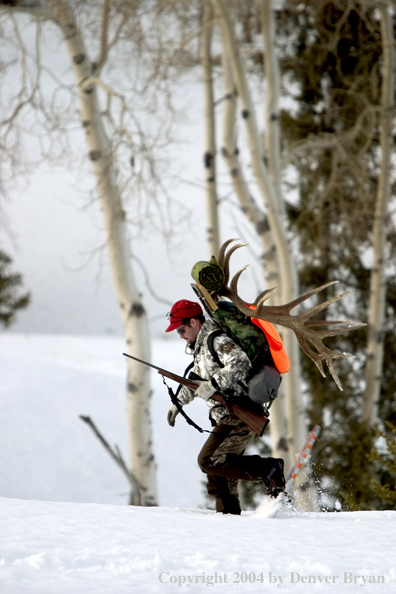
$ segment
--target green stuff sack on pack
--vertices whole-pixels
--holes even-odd
[[[223,286],[225,278],[224,270],[217,262],[216,258],[213,256],[209,262],[205,261],[200,261],[195,264],[192,270],[191,274],[194,280],[205,288],[210,292],[219,291]]]
[[[248,317],[237,309],[235,305],[229,302],[223,301],[219,301],[217,310],[211,313],[212,317],[222,330],[226,334],[244,350],[252,363],[253,367],[260,366],[264,364],[272,364],[272,358],[266,338],[262,331],[254,325]]]

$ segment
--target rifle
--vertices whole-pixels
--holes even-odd
[[[246,409],[236,403],[227,401],[221,393],[216,392],[210,397],[212,398],[226,407],[231,414],[233,414],[246,424],[251,429],[260,436],[262,436],[269,422],[269,419],[255,412]],[[138,358],[125,353],[122,354],[145,365],[157,370],[160,375],[185,386],[195,391],[198,387],[199,384],[187,378],[182,377],[178,375],[158,367]]]

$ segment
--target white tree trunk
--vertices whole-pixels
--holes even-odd
[[[209,257],[218,255],[220,247],[218,212],[218,202],[216,176],[216,153],[215,122],[213,88],[213,76],[211,58],[211,49],[212,27],[207,25],[213,18],[213,10],[209,0],[204,0],[203,5],[203,15],[201,39],[201,56],[202,74],[204,93],[204,124],[205,128],[204,151],[204,167],[206,198],[207,237]]]
[[[268,163],[268,171],[275,189],[277,196],[282,196],[281,183],[282,167],[281,169],[281,153],[279,115],[279,96],[280,78],[278,61],[275,54],[275,37],[276,29],[271,0],[262,0],[260,7],[261,26],[262,30],[264,47],[264,69],[266,84],[265,121],[265,153]],[[285,216],[285,211],[284,200],[279,200],[279,210]]]
[[[281,279],[280,298],[283,303],[289,302],[297,296],[298,290],[298,281],[296,267],[293,260],[286,232],[283,201],[272,182],[264,161],[264,157],[258,131],[252,99],[239,53],[232,23],[227,7],[223,0],[212,0],[217,10],[222,31],[222,37],[232,68],[237,90],[242,106],[241,114],[246,126],[253,171],[266,206],[268,219],[273,236],[279,261],[280,275]],[[283,455],[287,464],[291,463],[295,452],[299,451],[304,442],[305,427],[303,410],[300,391],[294,389],[300,386],[299,369],[299,353],[296,339],[289,339],[290,333],[285,333],[285,346],[291,362],[291,370],[285,377],[293,389],[286,392],[287,439],[289,448],[289,456]]]
[[[80,116],[96,181],[104,221],[110,267],[124,326],[128,352],[144,360],[150,360],[150,347],[147,317],[138,292],[132,268],[126,223],[119,187],[117,185],[110,144],[104,128],[95,85],[85,83],[92,73],[92,66],[85,48],[81,32],[75,20],[70,3],[66,0],[51,0],[50,4],[54,15],[54,20],[62,29],[75,74]],[[142,505],[157,505],[157,499],[154,456],[152,446],[150,412],[150,384],[148,368],[128,360],[127,397],[127,420],[131,471],[141,486]],[[136,497],[131,503],[137,503]]]
[[[226,51],[223,42],[222,59],[222,64],[224,87],[223,147],[222,145],[222,153],[227,165],[235,192],[242,210],[254,227],[261,242],[263,253],[262,257],[263,273],[268,288],[281,285],[277,255],[270,227],[266,216],[260,209],[251,195],[243,173],[235,140],[235,126],[237,99],[232,72]],[[271,410],[270,432],[272,445],[272,453],[274,457],[280,457],[284,458],[288,456],[287,435],[287,427],[285,413],[285,400],[283,385]]]
[[[265,121],[265,151],[268,163],[268,168],[279,206],[279,214],[285,221],[287,215],[282,193],[281,182],[282,169],[281,164],[281,135],[279,113],[280,81],[280,74],[278,61],[275,50],[275,39],[276,27],[273,9],[272,0],[262,0],[260,8],[261,23],[264,45],[264,68],[266,80]],[[283,387],[285,391],[285,412],[288,431],[288,441],[291,451],[289,461],[291,465],[294,461],[293,456],[300,450],[305,440],[307,426],[302,402],[301,353],[299,345],[293,332],[287,329],[280,330],[290,361],[290,369],[283,379]],[[316,486],[310,480],[308,486],[299,495],[298,500],[300,508],[313,511],[319,509],[319,501]],[[311,473],[311,466],[309,462],[296,481],[298,485],[304,483]],[[299,286],[297,268],[293,262],[295,276],[294,287],[294,295],[297,296]]]
[[[393,118],[395,79],[395,47],[393,29],[394,23],[389,11],[388,5],[384,2],[380,3],[382,42],[384,59],[381,101],[382,112],[380,118],[381,169],[378,183],[373,230],[373,243],[374,261],[370,281],[370,307],[367,350],[366,377],[366,387],[364,397],[363,419],[371,425],[376,424],[378,417],[378,406],[382,381],[382,375],[384,348],[384,335],[386,288],[386,279],[385,274],[388,201],[390,193],[391,162],[393,138],[392,128]]]
[[[280,282],[277,255],[267,217],[257,204],[251,195],[243,171],[240,161],[238,148],[236,142],[235,126],[237,103],[237,97],[229,61],[223,45],[222,60],[224,99],[223,124],[223,137],[222,154],[227,165],[231,180],[242,211],[253,225],[262,245],[263,253],[261,258],[263,263],[264,275],[268,287],[279,286]]]
[[[276,196],[279,217],[286,221],[286,209],[282,194],[281,183],[282,170],[281,165],[281,155],[279,111],[280,81],[279,66],[275,51],[275,35],[276,29],[272,4],[272,0],[262,0],[261,7],[261,23],[264,45],[264,67],[266,79],[265,124],[265,143],[268,168]],[[294,449],[291,453],[292,455],[300,450],[305,440],[306,428],[305,417],[302,404],[301,385],[301,352],[294,333],[290,330],[282,329],[281,333],[290,361],[290,369],[283,379],[285,394],[286,416],[288,428],[288,441]],[[298,276],[296,267],[290,255],[290,266],[293,270],[293,282],[290,288],[290,296],[282,295],[286,299],[290,300],[298,295]]]

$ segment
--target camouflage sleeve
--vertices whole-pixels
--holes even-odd
[[[191,402],[195,397],[194,391],[189,389],[185,386],[181,386],[180,390],[177,394],[177,398],[180,404],[183,406]]]
[[[246,382],[249,373],[252,367],[251,363],[247,355],[238,345],[225,335],[215,337],[213,346],[217,353],[221,362],[225,366],[213,374],[213,385],[221,390],[232,389],[239,381]]]

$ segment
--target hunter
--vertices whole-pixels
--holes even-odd
[[[246,383],[252,367],[249,359],[245,352],[224,333],[220,333],[217,325],[210,319],[205,319],[201,306],[197,303],[186,300],[180,300],[174,304],[169,315],[170,324],[165,332],[175,331],[187,342],[186,353],[194,356],[194,360],[186,372],[190,371],[189,378],[200,383],[196,391],[180,385],[176,393],[179,405],[184,406],[197,397],[204,398],[210,410],[209,415],[213,428],[198,457],[198,463],[201,469],[207,476],[207,490],[216,500],[216,511],[225,514],[241,515],[241,508],[238,493],[238,480],[263,481],[270,495],[276,497],[284,488],[284,461],[279,458],[263,458],[258,455],[242,455],[255,434],[248,426],[211,397],[216,392],[220,392],[227,399],[246,398]],[[179,411],[174,404],[169,410],[167,418],[169,425],[173,427]],[[216,331],[215,337],[209,338]]]

